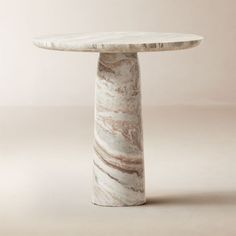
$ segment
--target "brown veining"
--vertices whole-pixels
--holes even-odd
[[[139,149],[141,150],[143,149],[142,142],[141,138],[142,132],[140,128],[140,121],[133,122],[120,120],[115,120],[110,117],[100,117],[103,123],[103,128],[106,127],[106,131],[108,131],[113,134],[118,133],[119,133],[131,144],[135,146]]]
[[[134,187],[130,186],[128,186],[124,183],[123,183],[118,179],[114,177],[108,173],[103,169],[94,161],[94,165],[101,171],[105,174],[107,175],[112,179],[120,184],[120,185],[125,186],[125,188],[129,189],[135,192],[141,192],[141,193],[145,191],[142,189],[135,189]]]
[[[138,175],[136,176],[142,176],[143,174],[143,168],[142,170],[143,161],[141,158],[133,160],[128,160],[130,159],[121,156],[117,156],[119,157],[109,155],[105,150],[98,146],[95,142],[94,149],[98,157],[109,166],[120,171],[125,173],[132,174],[134,173]]]

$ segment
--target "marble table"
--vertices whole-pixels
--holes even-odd
[[[187,49],[199,45],[203,38],[201,36],[190,34],[168,33],[144,32],[101,32],[99,33],[86,33],[51,36],[35,38],[33,41],[36,46],[46,49],[68,51],[93,52],[98,52],[99,54],[95,91],[95,117],[94,148],[95,152],[93,160],[93,191],[92,202],[97,205],[106,206],[131,206],[140,205],[145,203],[145,182],[143,150],[143,138],[142,125],[141,102],[140,75],[138,57],[137,52],[149,52]]]

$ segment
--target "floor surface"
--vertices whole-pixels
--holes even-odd
[[[236,235],[236,109],[228,107],[169,107],[147,108],[143,110],[145,159],[147,205],[136,207],[112,208],[95,206],[90,203],[92,163],[93,151],[92,147],[93,139],[93,108],[69,107],[32,108],[28,107],[17,108],[1,107],[0,112],[0,236],[41,236],[115,235],[158,235],[193,236],[208,235],[232,236]]]

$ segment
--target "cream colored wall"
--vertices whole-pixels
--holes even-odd
[[[65,33],[101,31],[147,31],[186,32],[199,34],[205,36],[205,41],[200,47],[184,51],[140,54],[140,62],[142,78],[143,105],[173,105],[177,104],[204,105],[236,105],[236,64],[235,60],[236,50],[236,23],[235,16],[236,0],[85,0],[8,0],[0,0],[0,105],[82,105],[93,105],[94,93],[94,80],[96,72],[97,54],[89,53],[60,52],[38,49],[32,45],[31,40],[34,36]]]

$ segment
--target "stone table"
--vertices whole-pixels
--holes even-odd
[[[92,202],[97,205],[106,206],[127,206],[140,205],[145,203],[145,190],[143,148],[142,117],[141,112],[141,95],[139,66],[137,52],[144,52],[176,50],[191,48],[197,46],[204,39],[200,36],[191,34],[146,32],[101,32],[99,33],[92,33],[61,35],[35,38],[33,41],[36,46],[46,49],[68,51],[93,52],[99,52],[98,68],[97,70],[95,98],[95,137],[94,146],[95,154],[93,160],[93,191]]]

